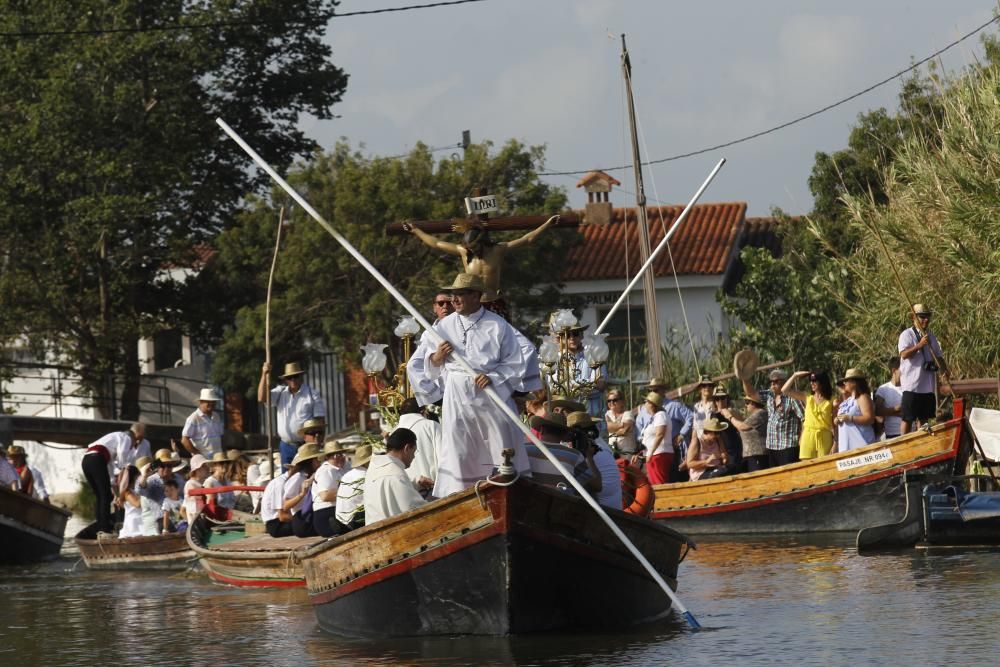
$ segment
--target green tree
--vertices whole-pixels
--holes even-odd
[[[385,224],[407,220],[464,217],[463,200],[475,186],[498,196],[504,214],[552,214],[566,207],[565,192],[541,182],[538,176],[545,150],[511,141],[495,152],[489,142],[468,147],[463,156],[436,161],[422,143],[403,159],[365,157],[344,143],[294,169],[287,179],[341,233],[428,317],[432,298],[440,285],[449,284],[461,266],[457,257],[432,250],[411,236],[385,236]],[[400,361],[398,343],[391,334],[397,318],[405,313],[392,297],[316,223],[297,208],[280,258],[272,310],[272,342],[274,363],[304,358],[316,344],[339,353],[349,366],[359,364],[359,345],[369,341],[392,343],[390,368]],[[220,254],[204,278],[224,284],[240,281],[253,284],[254,296],[237,311],[234,327],[223,332],[213,371],[216,381],[254,393],[263,356],[264,291],[274,239],[276,208],[285,199],[276,191],[273,202],[258,201],[219,238]],[[526,313],[554,300],[554,288],[541,289],[537,286],[553,281],[562,253],[579,237],[556,228],[543,234],[536,242],[508,254],[503,274],[503,289],[521,327],[526,326]],[[494,234],[498,241],[520,233]]]
[[[82,34],[6,37],[0,53],[0,241],[4,269],[0,277],[0,341],[17,337],[29,340],[36,349],[79,368],[85,388],[96,396],[105,395],[108,377],[124,374],[123,417],[138,414],[139,338],[191,321],[188,312],[201,298],[220,298],[193,289],[173,267],[192,266],[194,247],[215,237],[246,196],[266,185],[266,176],[254,171],[213,122],[220,116],[252,141],[264,157],[281,169],[316,148],[296,125],[303,112],[325,119],[346,88],[346,74],[328,61],[332,51],[321,40],[336,3],[329,0],[170,0],[166,2],[77,0],[19,0],[0,3],[0,29],[8,33],[74,29]]]

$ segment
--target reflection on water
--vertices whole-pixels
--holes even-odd
[[[858,557],[851,542],[783,539],[701,543],[682,566],[679,594],[706,629],[694,634],[677,618],[625,634],[542,635],[507,638],[439,638],[357,641],[327,635],[318,629],[304,591],[241,590],[214,585],[198,573],[147,574],[86,571],[69,544],[58,562],[29,567],[0,568],[0,665],[142,664],[147,665],[489,665],[814,664],[818,665],[911,664],[996,664],[996,629],[1000,616],[1000,554],[993,552],[930,554],[915,551]]]

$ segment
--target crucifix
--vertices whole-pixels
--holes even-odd
[[[530,243],[551,226],[578,226],[582,220],[575,214],[555,215],[547,218],[543,216],[513,216],[488,219],[487,214],[497,210],[494,196],[466,198],[466,205],[470,218],[433,221],[409,221],[387,225],[387,234],[412,233],[428,246],[461,257],[464,272],[478,275],[483,278],[487,290],[483,297],[483,306],[506,317],[506,304],[500,292],[500,283],[503,260],[507,252]],[[495,242],[490,237],[490,231],[505,231],[518,229],[530,230],[521,237],[509,241]],[[451,243],[432,235],[429,231],[451,231],[463,233],[462,243]]]

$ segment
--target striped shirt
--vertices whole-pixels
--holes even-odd
[[[534,482],[550,486],[555,486],[560,483],[568,484],[567,480],[534,443],[528,442],[525,446]],[[572,447],[566,444],[545,442],[549,450],[574,477],[579,483],[584,484],[593,477],[584,455]]]
[[[798,447],[804,416],[804,409],[802,403],[782,393],[778,404],[775,403],[773,391],[769,390],[759,391],[760,399],[766,404],[768,417],[766,440],[766,448],[770,450],[781,450]]]

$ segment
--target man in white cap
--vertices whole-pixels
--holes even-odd
[[[224,431],[224,426],[221,417],[215,410],[216,404],[221,398],[214,388],[202,388],[199,396],[198,407],[187,419],[183,427],[181,442],[185,449],[192,454],[200,454],[210,460],[218,453],[222,453],[222,439]]]
[[[284,381],[284,385],[270,389],[271,403],[276,407],[278,435],[280,439],[279,448],[283,470],[290,464],[298,448],[304,441],[298,433],[304,423],[309,419],[321,417],[325,418],[325,404],[319,394],[304,381],[305,372],[297,362],[286,363],[284,371],[280,378]],[[272,366],[266,361],[262,367],[262,372],[258,388],[258,402],[264,404],[267,399],[267,378]]]
[[[943,358],[940,344],[928,327],[932,316],[932,311],[922,303],[913,304],[912,311],[913,325],[899,334],[898,347],[900,359],[900,384],[903,393],[900,411],[902,420],[900,429],[901,435],[910,432],[916,423],[918,427],[936,415],[936,401],[937,375],[939,371],[946,383],[948,379],[948,370]]]
[[[527,476],[531,474],[520,430],[485,393],[486,386],[492,387],[516,414],[516,408],[511,396],[516,381],[526,375],[526,365],[514,329],[505,319],[482,307],[481,300],[485,288],[481,276],[462,272],[446,290],[452,294],[455,312],[443,319],[435,328],[444,341],[436,348],[425,351],[425,369],[431,380],[443,376],[445,381],[444,402],[442,408],[442,434],[438,473],[432,494],[439,498],[468,488],[491,473],[493,468],[502,464],[502,449],[511,448],[515,451],[513,462],[518,472]],[[453,357],[452,350],[461,355],[475,371],[470,376]]]

